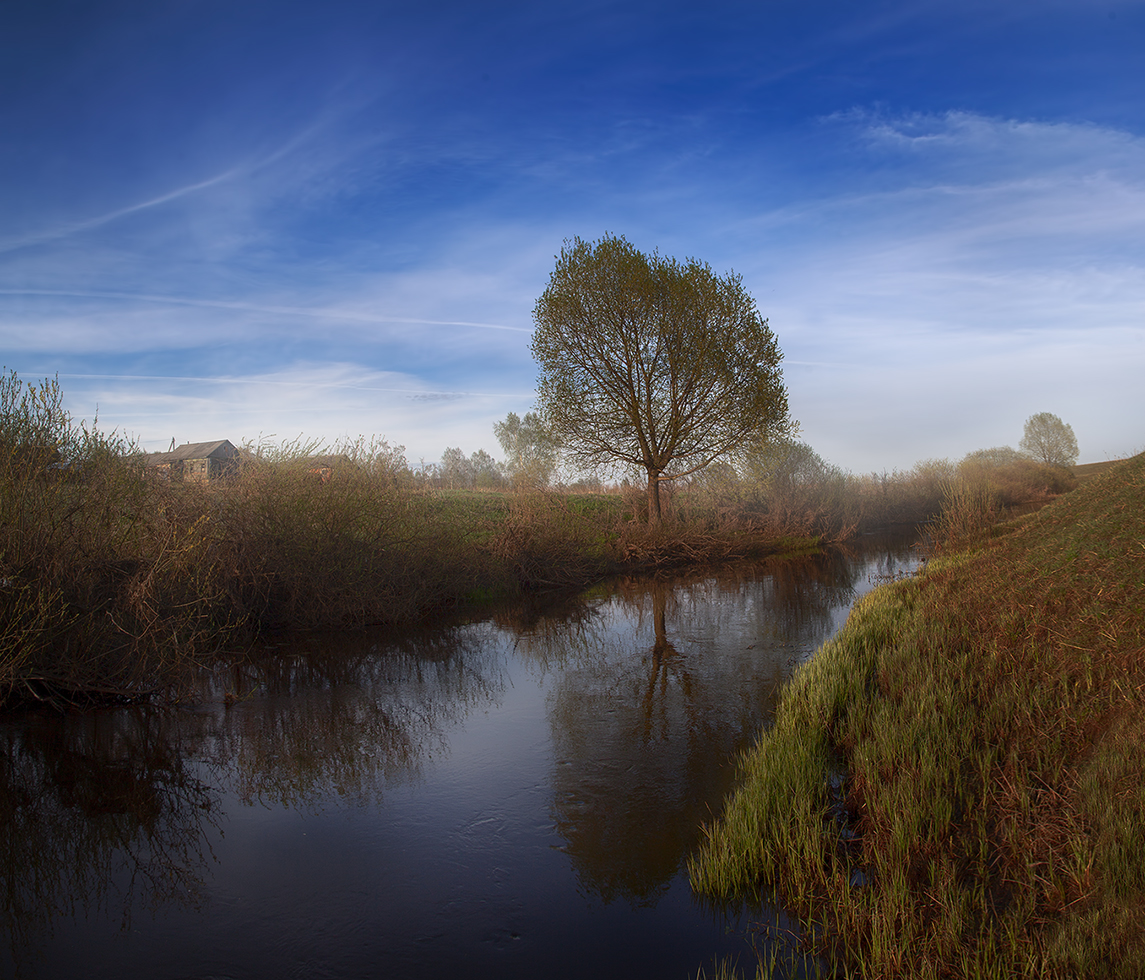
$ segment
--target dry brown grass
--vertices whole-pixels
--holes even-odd
[[[759,535],[689,507],[659,529],[639,523],[621,496],[525,492],[510,495],[436,492],[418,488],[396,452],[384,443],[336,446],[333,467],[316,474],[312,446],[260,447],[248,451],[237,473],[218,483],[204,485],[163,481],[146,472],[143,456],[121,440],[73,426],[59,408],[58,388],[51,384],[30,394],[11,376],[6,384],[0,456],[0,700],[41,700],[56,704],[178,695],[191,669],[222,645],[270,628],[341,628],[414,621],[440,610],[546,589],[582,585],[613,571],[737,558],[759,545]],[[71,461],[67,470],[52,467],[59,458]]]
[[[743,477],[726,468],[665,492],[666,517],[658,527],[647,524],[642,490],[619,495],[523,492],[513,494],[431,491],[415,483],[399,448],[361,440],[320,450],[330,465],[316,473],[313,443],[248,447],[240,471],[225,482],[203,486],[159,481],[147,475],[142,454],[121,439],[74,425],[61,408],[56,383],[25,387],[14,374],[0,379],[0,699],[16,697],[58,701],[177,693],[186,669],[234,638],[272,628],[334,628],[414,621],[437,611],[545,589],[583,585],[606,574],[738,560],[803,549],[816,540],[840,540],[871,524],[918,520],[937,513],[955,471],[944,461],[922,463],[908,473],[856,479],[826,464],[806,446],[781,446],[771,461]],[[995,470],[979,480],[990,500],[1020,500],[1033,484],[1048,485],[1048,476],[1027,469]],[[959,509],[947,504],[949,523],[981,521],[981,508]]]
[[[1085,464],[1079,464],[1072,467],[1072,473],[1079,482],[1084,482],[1093,477],[1100,475],[1124,461],[1125,460],[1109,460]]]
[[[783,889],[798,908],[829,927],[826,951],[861,976],[1139,977],[1145,951],[1145,778],[1140,748],[1145,729],[1145,508],[1144,455],[1127,462],[967,550],[932,561],[924,576],[879,589],[860,604],[842,634],[822,650],[786,691],[774,733],[767,733],[747,764],[746,783],[693,868],[693,880],[704,889],[725,891],[762,881]],[[846,768],[845,805],[854,839],[847,844],[831,829],[827,769],[832,764]],[[865,887],[850,885],[853,863],[864,869]]]

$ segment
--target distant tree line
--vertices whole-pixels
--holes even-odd
[[[441,489],[505,489],[508,483],[503,465],[482,448],[468,456],[458,447],[448,447],[443,453],[440,463],[424,465],[421,472],[423,483]]]
[[[422,466],[422,478],[426,484],[443,489],[476,489],[541,488],[549,486],[555,481],[560,446],[537,412],[526,412],[523,418],[510,411],[505,419],[494,424],[493,431],[503,450],[505,461],[500,463],[482,448],[467,456],[460,448],[450,447],[445,450],[439,463]],[[599,479],[590,477],[581,479],[595,485],[599,485]]]

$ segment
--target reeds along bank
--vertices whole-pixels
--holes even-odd
[[[186,668],[237,634],[275,627],[346,627],[413,620],[436,610],[535,589],[582,584],[609,572],[741,558],[768,552],[790,538],[842,538],[863,526],[929,517],[939,509],[952,469],[927,463],[907,473],[858,479],[829,466],[803,446],[752,470],[713,469],[673,492],[667,520],[656,529],[642,523],[638,502],[619,495],[530,491],[514,494],[432,491],[414,481],[401,449],[380,440],[357,440],[329,448],[310,441],[243,447],[216,481],[159,480],[142,452],[126,440],[71,422],[54,381],[26,387],[14,374],[0,376],[0,698],[137,697],[174,689]]]

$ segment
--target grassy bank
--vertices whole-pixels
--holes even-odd
[[[1145,972],[1145,643],[1145,455],[1106,469],[1049,506],[934,559],[918,577],[879,588],[856,606],[844,630],[798,673],[784,693],[776,723],[743,760],[742,784],[689,867],[695,889],[716,896],[761,889],[777,893],[814,926],[816,952],[854,976],[1137,977]]]

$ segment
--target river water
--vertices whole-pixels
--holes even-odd
[[[761,906],[716,907],[692,897],[684,861],[734,782],[734,760],[773,715],[777,689],[843,622],[856,596],[918,564],[911,535],[864,537],[848,552],[662,579],[624,579],[573,597],[501,610],[490,619],[407,632],[286,638],[205,678],[196,703],[173,709],[111,709],[71,715],[27,714],[0,720],[0,888],[6,944],[0,952],[0,975],[35,978],[688,977],[725,955],[751,966],[754,952],[795,928],[779,910]]]

